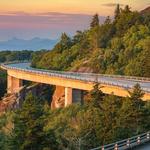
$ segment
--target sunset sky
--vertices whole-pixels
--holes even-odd
[[[5,40],[10,39],[14,37],[28,39],[35,37],[48,38],[54,39],[59,37],[62,32],[66,32],[71,35],[77,30],[81,30],[88,27],[90,20],[92,15],[97,12],[101,16],[108,16],[108,15],[112,16],[116,5],[118,2],[123,8],[127,4],[134,10],[141,10],[149,6],[150,6],[150,0],[0,0],[0,40]],[[101,17],[101,21],[104,19]]]

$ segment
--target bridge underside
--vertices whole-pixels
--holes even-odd
[[[81,102],[82,100],[82,90],[79,90],[68,87],[62,87],[65,89],[64,92],[65,98],[64,102],[64,106],[66,107],[72,104],[72,103]],[[15,93],[19,92],[19,91],[23,85],[23,80],[21,79],[19,79],[15,77],[8,75],[7,78],[7,93]],[[58,85],[57,87],[59,87]]]

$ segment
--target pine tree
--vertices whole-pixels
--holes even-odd
[[[144,105],[144,101],[143,103],[142,98],[144,94],[142,90],[141,89],[139,84],[136,84],[134,87],[132,92],[129,92],[130,96],[131,97],[127,97],[126,100],[123,100],[123,104],[119,114],[121,115],[118,118],[118,122],[120,125],[121,132],[121,136],[125,138],[131,136],[138,134],[142,131],[142,108]]]
[[[23,150],[42,150],[45,148],[53,149],[57,149],[57,144],[55,136],[53,131],[50,132],[52,133],[45,133],[44,129],[45,123],[45,118],[47,115],[47,113],[46,113],[43,105],[40,100],[30,94],[31,95],[28,95],[23,105],[23,107],[15,112],[14,123],[14,127],[10,141],[10,146],[12,150],[14,149]]]
[[[134,87],[132,92],[129,91],[130,97],[130,99],[134,102],[132,103],[136,106],[135,107],[139,108],[142,104],[143,105],[142,97],[144,96],[144,93],[141,88],[139,84],[136,84]]]
[[[134,135],[136,135],[142,132],[144,132],[143,129],[143,116],[147,117],[147,118],[149,117],[144,115],[147,114],[143,112],[143,109],[144,103],[141,98],[142,98],[144,94],[142,90],[141,89],[139,84],[136,84],[134,87],[132,92],[129,92],[130,96],[131,97],[124,98],[126,99],[122,98],[123,100],[123,102],[120,110],[119,111],[119,115],[117,119],[117,137],[120,138],[126,138],[130,137]]]
[[[99,18],[98,14],[95,14],[92,19],[92,21],[90,25],[91,28],[97,27],[99,24]]]
[[[107,16],[106,20],[105,20],[104,24],[110,24],[111,22],[110,16]]]
[[[97,82],[94,86],[93,90],[90,91],[91,101],[92,106],[96,107],[100,107],[101,103],[102,102],[104,97],[104,93],[100,90],[99,85]]]
[[[115,19],[117,19],[119,17],[120,13],[120,5],[118,3],[115,10]]]
[[[116,138],[115,135],[117,131],[116,132],[117,126],[117,124],[116,123],[118,118],[120,106],[120,99],[117,97],[113,95],[107,95],[109,96],[105,96],[103,101],[101,105],[102,109],[101,123],[102,128],[100,133],[102,134],[100,135],[102,140],[103,140],[103,143],[110,143],[114,141],[116,141],[118,140],[114,138]]]
[[[64,50],[69,49],[71,47],[72,43],[71,39],[70,38],[66,33],[62,33],[60,40],[60,41],[56,44],[54,49],[56,49],[56,51],[61,52]]]
[[[126,13],[132,12],[131,11],[129,5],[126,5],[123,11]]]

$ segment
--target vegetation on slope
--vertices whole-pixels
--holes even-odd
[[[3,129],[7,127],[8,122],[7,115],[1,116],[0,121],[0,125],[1,129],[0,136],[4,138],[0,138],[0,146],[2,150],[32,150],[51,150],[55,149],[62,150],[69,149],[74,150],[78,149],[85,150],[96,147],[103,144],[107,144],[113,142],[139,134],[149,130],[150,124],[150,106],[149,102],[143,102],[141,99],[143,95],[139,85],[135,85],[133,92],[129,94],[132,97],[123,98],[119,98],[113,95],[105,95],[98,89],[98,85],[96,84],[91,92],[90,91],[91,98],[89,101],[85,100],[85,105],[75,104],[68,107],[55,110],[50,110],[48,105],[41,99],[35,97],[30,94],[26,99],[23,105],[23,107],[15,111],[12,116],[11,120],[15,127],[11,127],[9,133]]]
[[[17,61],[31,60],[31,58],[33,51],[24,50],[22,51],[1,51],[0,54],[0,63],[6,62]]]
[[[143,13],[131,11],[128,5],[124,9],[120,9],[119,4],[115,11],[115,16],[113,21],[108,16],[103,24],[99,25],[99,20],[97,14],[93,16],[90,28],[84,31],[77,31],[74,37],[70,38],[64,33],[63,33],[59,42],[55,46],[52,51],[46,52],[41,54],[34,55],[32,63],[34,67],[50,69],[59,70],[77,70],[82,67],[90,67],[93,71],[97,73],[112,74],[117,74],[135,76],[139,76],[150,77],[150,50],[150,17],[149,13]]]
[[[18,61],[31,60],[31,59],[33,52],[34,51],[30,51],[25,50],[21,51],[0,51],[0,63],[15,61]],[[6,72],[0,69],[0,99],[1,101],[1,97],[5,95],[4,94],[6,93],[6,83],[7,85],[6,81],[7,83],[6,76]]]
[[[0,70],[0,100],[1,98],[5,93],[6,91],[6,81],[7,83],[6,78],[6,73],[4,71]]]

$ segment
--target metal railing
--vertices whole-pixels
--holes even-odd
[[[32,68],[29,66],[28,66],[25,68],[17,67],[9,65],[10,64],[24,63],[28,64],[30,63],[26,61],[22,62],[19,62],[17,61],[12,63],[12,62],[1,64],[2,67],[8,69],[13,69],[17,70],[24,71],[37,74],[41,74],[50,76],[54,76],[59,77],[72,79],[84,81],[89,82],[96,82],[104,84],[108,84],[109,85],[121,87],[126,89],[130,89],[134,86],[127,83],[123,83],[123,85],[119,80],[121,80],[123,81],[124,79],[129,80],[141,82],[150,82],[150,78],[135,77],[131,77],[118,75],[108,75],[102,74],[86,73],[70,72],[60,71],[48,70]],[[150,92],[150,88],[147,88],[145,87],[141,89],[146,92]],[[108,80],[111,78],[112,78],[112,81]],[[116,81],[113,80],[116,79]],[[118,82],[117,80],[118,79]]]
[[[130,149],[143,144],[150,141],[150,132],[146,132],[146,133],[141,134],[130,138],[119,141],[118,142],[106,145],[91,149],[89,150],[125,150]]]

